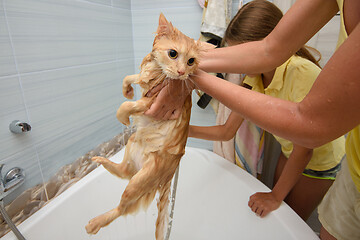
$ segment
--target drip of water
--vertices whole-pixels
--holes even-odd
[[[177,185],[179,173],[179,168],[180,166],[177,167],[173,180],[171,196],[170,201],[170,210],[169,221],[165,238],[165,240],[169,240],[170,235],[173,221],[174,210],[176,195]]]

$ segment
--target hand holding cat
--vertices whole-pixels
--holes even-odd
[[[183,105],[186,98],[191,92],[194,88],[193,84],[186,83],[182,80],[169,79],[169,80],[164,81],[149,91],[146,96],[149,97],[155,95],[158,91],[159,93],[153,104],[151,105],[150,109],[145,112],[145,115],[153,117],[153,118],[161,120],[176,119],[180,116]]]
[[[269,213],[272,211],[276,210],[280,206],[282,201],[277,199],[275,195],[271,192],[259,192],[252,195],[249,200],[248,205],[251,209],[257,216],[264,217]]]

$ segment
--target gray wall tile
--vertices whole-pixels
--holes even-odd
[[[4,6],[2,1],[0,1],[0,54],[0,77],[5,76],[12,75],[17,73],[16,68],[15,61],[13,53],[13,49],[11,45],[10,35],[8,30],[7,23],[5,16]]]
[[[125,44],[132,41],[131,22],[131,11],[119,8],[115,9],[110,6],[74,1],[63,1],[49,0],[45,1],[27,0],[14,0],[7,2],[6,7],[9,26],[20,73],[25,73],[66,67],[77,65],[95,63],[114,60],[118,57],[125,58],[130,58],[133,56],[132,49]]]

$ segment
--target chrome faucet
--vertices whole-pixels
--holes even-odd
[[[17,167],[15,167],[11,169],[6,173],[4,179],[1,173],[3,168],[4,164],[0,164],[0,213],[6,222],[17,238],[19,240],[26,240],[25,238],[18,229],[11,219],[7,213],[5,209],[4,202],[4,198],[22,184],[23,184],[25,179],[25,175],[22,169]]]
[[[5,175],[5,177],[2,176],[2,169],[4,165],[5,164],[0,164],[0,201],[17,188],[24,183],[25,177],[24,171],[21,168],[15,167],[9,170]]]

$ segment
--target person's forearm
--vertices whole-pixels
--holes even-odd
[[[272,192],[279,201],[283,201],[288,194],[295,185],[301,176],[301,174],[304,170],[311,158],[313,150],[300,147],[299,146],[297,150],[295,146],[293,152],[292,152],[283,169],[281,175],[273,189]]]
[[[208,126],[210,127],[204,126],[196,126],[190,125],[189,128],[189,137],[197,138],[206,140],[217,141],[225,141],[229,140],[234,136],[232,136],[226,131],[224,131],[224,127],[222,125],[214,126]]]
[[[240,114],[244,118],[256,124],[260,127],[276,135],[289,139],[295,136],[302,139],[298,136],[305,135],[302,128],[304,124],[308,124],[304,118],[299,117],[298,108],[297,103],[290,102],[262,94],[242,87],[216,77],[199,70],[193,78],[195,81],[198,88],[215,98],[234,111]]]
[[[292,55],[290,54],[284,54],[284,52],[277,51],[277,54],[271,54],[271,47],[264,41],[255,41],[241,44],[229,47],[219,48],[207,51],[201,58],[199,68],[207,72],[219,72],[234,73],[255,74],[263,72],[267,72],[275,68]]]
[[[219,72],[236,73],[255,74],[269,71],[279,66],[302,47],[305,43],[329,21],[338,11],[338,7],[335,0],[298,0],[287,12],[274,29],[264,40],[244,43],[229,47],[215,49],[207,52],[201,57],[200,68],[207,72]],[[301,31],[297,30],[301,27]]]

